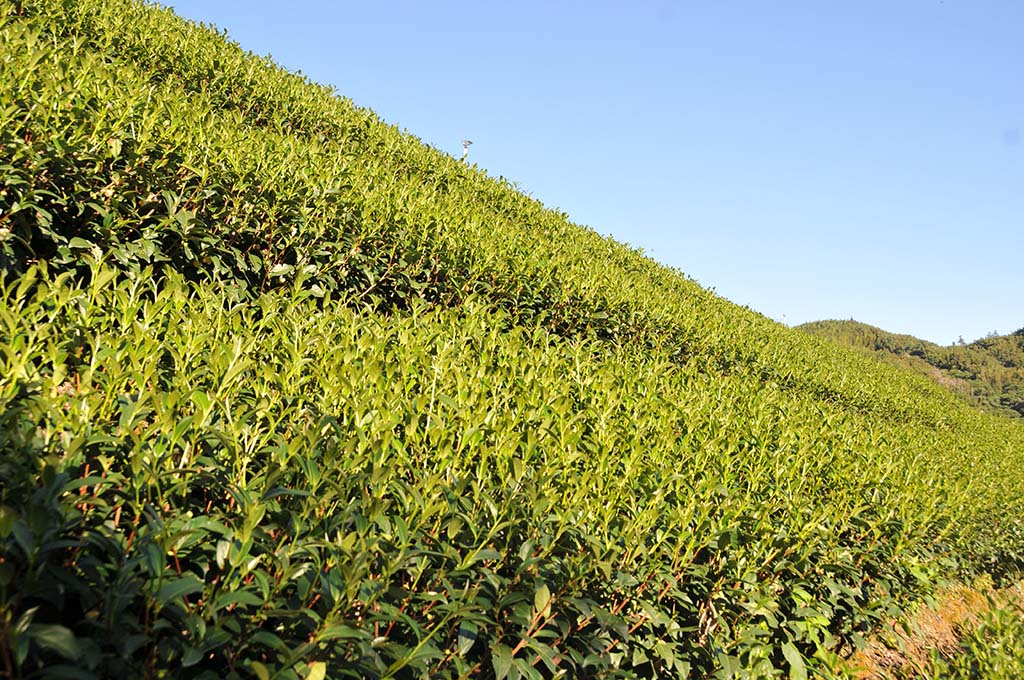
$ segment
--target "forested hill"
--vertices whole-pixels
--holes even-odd
[[[973,342],[942,346],[908,335],[890,333],[870,325],[851,320],[825,320],[800,325],[799,329],[844,345],[872,352],[884,360],[908,368],[924,375],[964,397],[971,403],[987,411],[1015,417],[1024,417],[1024,327],[1009,335],[990,335]]]

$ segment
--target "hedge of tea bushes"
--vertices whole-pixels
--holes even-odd
[[[252,297],[235,287],[189,284],[175,273],[157,284],[148,270],[133,279],[106,265],[93,265],[89,283],[34,267],[3,293],[2,425],[5,478],[2,524],[5,655],[23,675],[81,668],[96,675],[154,673],[305,676],[323,668],[333,676],[480,675],[512,676],[721,674],[800,675],[818,650],[852,643],[933,578],[961,520],[973,521],[975,494],[921,459],[942,457],[945,441],[826,405],[812,397],[765,386],[757,373],[710,374],[663,352],[615,348],[597,339],[567,340],[473,299],[454,309],[418,304],[407,313],[381,317],[341,305],[328,315],[301,285]],[[998,466],[979,462],[973,473],[999,475]]]
[[[1012,575],[1021,565],[1021,426],[974,412],[925,381],[778,325],[720,299],[634,251],[567,222],[567,217],[381,123],[373,115],[163,10],[132,2],[67,0],[3,4],[0,130],[0,248],[4,273],[0,393],[2,659],[9,675],[59,674],[295,677],[546,676],[802,676],[820,649],[845,649],[943,575],[969,570]]]
[[[595,333],[610,340],[671,345],[683,360],[709,362],[717,371],[753,363],[770,380],[818,392],[825,398],[903,418],[923,416],[901,393],[903,382],[860,376],[861,370],[845,370],[839,383],[833,377],[834,362],[816,362],[789,340],[775,342],[779,327],[755,313],[744,312],[625,246],[577,226],[511,187],[418,142],[333,94],[245,52],[207,28],[188,23],[165,11],[130,1],[43,0],[8,9],[4,40],[25,46],[8,54],[3,77],[11,86],[2,126],[11,180],[5,199],[15,235],[5,240],[6,261],[16,268],[39,257],[71,265],[95,246],[129,268],[164,262],[180,271],[236,278],[259,290],[303,268],[313,289],[326,294],[357,289],[363,301],[382,307],[404,306],[412,296],[452,305],[471,292],[483,293],[519,317],[543,318],[548,327],[565,334]]]

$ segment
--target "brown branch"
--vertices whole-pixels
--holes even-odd
[[[6,673],[8,678],[14,678],[14,669],[12,660],[10,655],[10,651],[5,634],[6,626],[0,629],[0,656],[2,656]]]

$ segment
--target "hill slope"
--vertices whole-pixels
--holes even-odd
[[[0,659],[14,678],[36,673],[187,677],[659,676],[802,675],[824,651],[846,649],[947,574],[1017,574],[1024,554],[1024,427],[979,413],[931,383],[731,305],[671,271],[382,123],[372,114],[237,47],[215,32],[129,0],[28,0],[2,3],[1,193],[0,388]]]
[[[992,335],[970,343],[943,347],[908,335],[892,334],[872,326],[854,321],[831,320],[807,323],[796,328],[854,348],[868,350],[884,360],[915,371],[967,398],[969,402],[988,411],[1016,417],[1024,417],[1024,329],[1005,336]]]

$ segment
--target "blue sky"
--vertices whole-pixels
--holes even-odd
[[[822,318],[851,318],[945,344],[1024,326],[1024,1],[902,0],[843,2],[555,2],[477,3],[170,0],[178,14],[218,25],[244,47],[328,85],[434,146],[461,155],[461,139],[473,139],[469,160],[493,175],[505,176],[547,205],[566,211],[574,221],[644,249],[649,255],[684,272],[724,296],[791,325]]]

